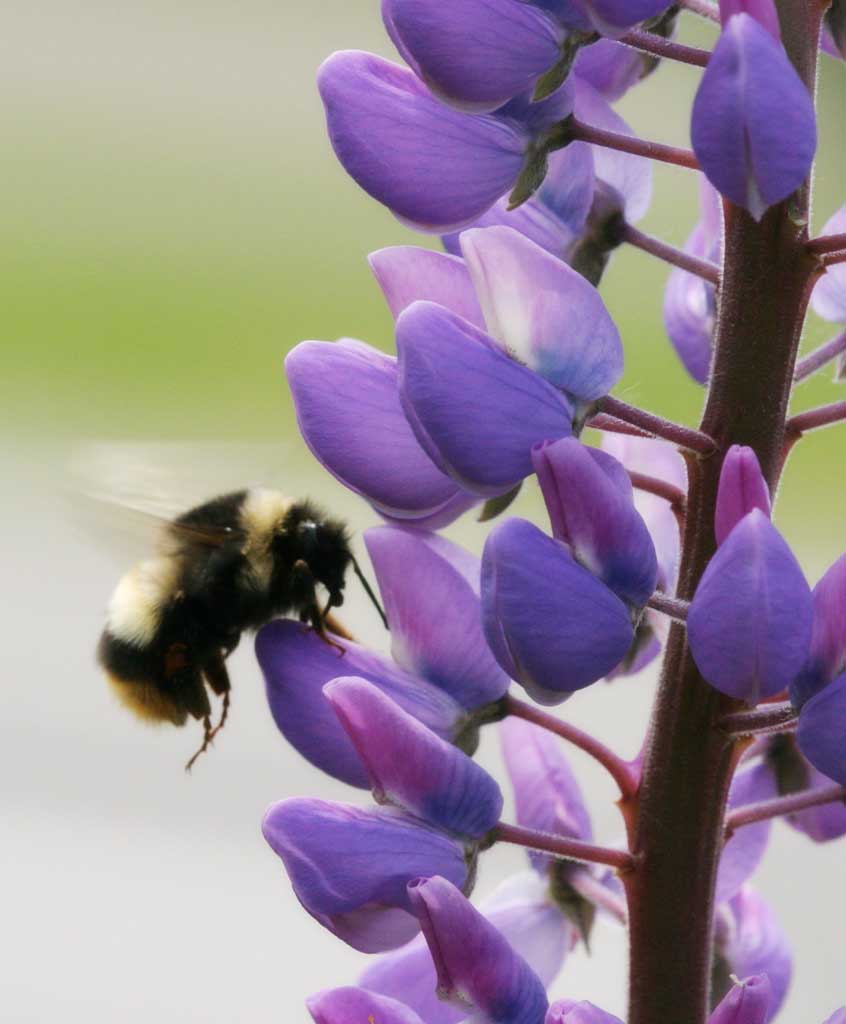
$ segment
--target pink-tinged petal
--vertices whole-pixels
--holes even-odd
[[[350,986],[320,992],[308,998],[306,1004],[315,1024],[367,1024],[368,1021],[380,1024],[426,1024],[413,1010],[397,1000]]]
[[[276,725],[289,742],[306,758],[323,771],[352,785],[369,788],[368,776],[352,744],[323,694],[323,686],[342,674],[354,674],[369,681],[436,734],[446,739],[454,739],[465,717],[464,710],[442,689],[405,671],[390,661],[349,641],[333,638],[343,653],[323,641],[312,631],[289,619],[278,619],[262,628],[256,638],[256,655],[265,678],[267,699]]]
[[[547,884],[531,871],[505,880],[481,905],[480,910],[501,933],[517,954],[523,958],[547,987],[557,976],[572,944],[572,930],[565,917],[548,898]],[[379,958],[367,966],[358,982],[362,987],[401,1000],[414,1009],[427,1024],[456,1024],[466,1018],[466,1011],[438,997],[436,971],[425,939],[421,934],[402,948]]]
[[[434,961],[440,989],[445,996],[476,1011],[492,1024],[537,1024],[549,1005],[543,984],[525,960],[517,954],[499,930],[486,919],[447,879],[438,876],[421,879],[409,886],[409,895]]]
[[[721,21],[724,26],[734,15],[745,13],[749,15],[763,27],[778,43],[781,39],[779,17],[773,0],[720,0],[719,7]]]
[[[483,624],[488,643],[501,666],[540,704],[558,704],[574,692],[600,679],[620,662],[631,645],[634,633],[627,607],[604,585],[574,560],[565,547],[525,520],[509,519],[491,531],[485,546],[482,565],[482,596]]]
[[[573,410],[567,398],[549,382],[505,354],[493,340],[456,315],[432,303],[417,302],[402,313],[396,325],[401,397],[408,417],[419,440],[465,488],[484,496],[504,494],[531,472],[531,447],[537,441],[571,435]]]
[[[621,338],[597,290],[575,271],[511,228],[494,227],[465,231],[461,237],[462,250],[480,302],[489,334],[513,357],[580,401],[591,401],[607,393],[621,377],[623,366]]]
[[[577,236],[568,224],[561,220],[558,215],[542,203],[537,195],[511,211],[506,196],[473,223],[472,227],[479,228],[498,226],[509,227],[519,232],[553,255],[564,259]],[[460,237],[463,232],[455,232],[441,236],[444,247],[452,255],[461,255]],[[565,149],[553,154],[550,160],[550,168],[554,165],[555,158],[578,148],[581,144],[575,143]],[[572,181],[576,193],[582,192],[583,177],[576,176]],[[589,203],[593,193],[592,184],[592,161],[588,155],[591,172],[591,187],[587,193]],[[579,200],[578,193],[573,197]]]
[[[792,683],[790,692],[793,703],[798,707],[829,683],[846,668],[846,555],[840,557],[826,572],[815,587],[813,593],[814,617],[810,649],[808,659],[799,675]]]
[[[587,1001],[578,1002],[568,999],[558,1001],[550,1006],[543,1024],[624,1024],[619,1018],[601,1009],[594,1004]]]
[[[767,517],[756,508],[735,526],[710,562],[698,586],[688,614],[687,631],[692,656],[704,678],[720,692],[755,705],[761,698],[775,696],[791,683],[808,658],[814,609],[809,587],[789,547]]]
[[[802,706],[796,737],[801,751],[815,768],[830,779],[846,786],[846,674],[842,674],[810,699]]]
[[[816,148],[815,108],[807,89],[780,44],[750,15],[743,13],[734,15],[726,24],[702,78],[692,109],[692,145],[706,176],[722,195],[748,210],[758,220],[767,208],[791,195],[808,177]]]
[[[330,141],[343,167],[365,191],[391,209],[398,217],[426,231],[443,232],[474,221],[515,184],[523,165],[530,136],[518,122],[485,115],[467,115],[451,109],[435,98],[413,72],[373,55],[353,50],[335,53],[322,64],[317,81],[325,105]]]
[[[814,310],[820,317],[835,323],[846,323],[846,262],[829,266],[814,288],[811,301]],[[826,223],[821,232],[822,236],[846,233],[846,206],[842,206]]]
[[[775,1017],[783,1002],[790,983],[792,972],[792,953],[786,936],[768,903],[751,886],[744,886],[729,902],[717,909],[716,938],[717,953],[727,973],[740,977],[761,974],[766,975],[770,983],[770,1000],[765,1020],[770,1021]]]
[[[498,729],[505,763],[513,786],[517,821],[522,826],[551,834],[590,841],[592,837],[591,822],[577,782],[563,753],[559,739],[543,729],[516,718],[507,718]],[[552,860],[551,856],[531,851],[528,856],[537,871],[545,873]]]
[[[748,977],[736,984],[715,1009],[709,1018],[708,1024],[764,1024],[768,1019],[768,1009],[771,997],[770,983],[765,973]]]
[[[753,509],[758,509],[769,519],[771,515],[771,500],[768,486],[762,475],[758,461],[753,448],[733,444],[724,459],[719,482],[715,516],[715,532],[718,545],[722,544],[733,528]]]
[[[378,952],[396,948],[409,940],[419,930],[407,892],[408,883],[422,874],[441,873],[459,888],[467,885],[468,871],[462,844],[406,815],[386,810],[363,809],[319,800],[295,798],[271,806],[261,824],[265,840],[283,861],[296,895],[306,910],[320,923],[350,945],[363,952]]]
[[[336,479],[368,500],[384,516],[423,523],[433,517],[455,518],[475,502],[435,465],[418,442],[400,406],[397,361],[360,342],[346,339],[334,343],[311,341],[300,343],[286,356],[285,367],[300,430],[312,453]]]
[[[491,776],[461,751],[437,736],[363,678],[341,677],[324,686],[324,692],[358,753],[371,781],[371,787],[378,802],[395,804],[432,825],[458,835],[479,839],[491,830],[499,819],[503,803],[499,787]]]
[[[771,822],[761,821],[738,828],[725,845],[721,855],[716,886],[716,903],[722,903],[731,899],[756,870],[764,855],[769,841]],[[775,776],[767,764],[760,763],[740,771],[732,782],[728,804],[730,810],[778,796]]]
[[[499,667],[491,654],[482,631],[480,605],[480,563],[478,558],[442,537],[390,527],[380,527],[366,531],[365,540],[374,568],[391,630],[392,655],[399,665],[441,688],[467,709],[471,710],[499,700],[509,688],[509,678]]]
[[[537,445],[533,450],[533,462],[549,513],[554,536],[568,545],[575,559],[609,587],[617,596],[633,607],[642,608],[656,588],[658,569],[655,549],[646,525],[634,507],[631,496],[631,485],[623,468],[606,452],[583,445],[573,438]],[[621,475],[625,480],[625,488],[621,490],[618,482]]]
[[[511,0],[452,0],[447,5],[439,0],[383,0],[382,11],[394,39],[398,37],[404,54],[435,95],[452,106],[470,112],[494,111],[516,95],[532,88],[536,80],[559,60],[565,29],[545,13],[532,5]]]
[[[484,330],[484,321],[468,270],[463,260],[454,256],[414,246],[396,246],[381,249],[370,254],[369,263],[395,319],[416,300],[436,302]]]

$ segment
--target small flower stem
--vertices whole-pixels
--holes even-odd
[[[704,279],[712,284],[718,285],[720,276],[720,269],[718,265],[709,261],[698,258],[656,238],[646,234],[629,224],[625,224],[622,233],[623,241],[666,262]]]
[[[787,420],[786,427],[788,438],[797,439],[808,431],[821,428],[846,420],[846,401],[840,401],[826,405],[795,415]]]
[[[842,332],[808,354],[798,362],[794,376],[794,381],[798,383],[806,379],[846,350],[846,332]]]
[[[505,699],[505,713],[534,724],[561,737],[590,756],[604,767],[614,779],[620,790],[623,799],[631,798],[636,794],[639,780],[637,773],[630,764],[617,755],[600,741],[591,735],[539,708],[508,695]]]
[[[748,711],[741,711],[726,715],[720,720],[719,725],[727,734],[734,736],[748,736],[787,732],[794,728],[798,719],[798,714],[790,701],[784,701]]]
[[[599,413],[592,416],[586,421],[585,426],[593,429],[630,436],[648,438],[653,435],[630,424],[611,416]]]
[[[681,7],[704,18],[713,22],[719,23],[720,19],[719,10],[717,6],[712,4],[706,0],[681,0]]]
[[[619,41],[628,47],[664,58],[690,65],[706,68],[711,55],[710,51],[674,42],[652,33],[634,29],[620,37]]]
[[[811,253],[815,255],[824,255],[837,252],[841,250],[846,250],[846,234],[835,234],[831,235],[823,235],[810,239],[806,244],[806,249]]]
[[[628,916],[625,901],[613,892],[590,872],[586,870],[573,870],[568,877],[568,881],[571,887],[584,898],[605,911],[622,923],[626,924]]]
[[[837,802],[846,802],[846,787],[833,783],[828,786],[804,790],[799,792],[740,807],[728,814],[726,818],[726,831],[729,835],[738,828],[750,824],[783,816],[816,806]]]
[[[708,456],[715,453],[717,446],[711,437],[701,432],[664,419],[653,414],[608,395],[600,399],[596,404],[596,409],[639,428],[648,434],[671,442],[698,454]]]
[[[630,853],[622,850],[599,846],[578,840],[549,834],[501,822],[494,827],[492,835],[495,842],[504,842],[552,854],[563,859],[582,863],[607,865],[623,872],[633,871],[636,862]]]
[[[606,130],[574,119],[568,124],[572,140],[578,140],[659,161],[695,170],[700,169],[695,155],[692,151],[659,143],[643,140],[633,136]]]
[[[671,618],[679,622],[685,622],[689,611],[690,603],[680,599],[669,596],[657,590],[647,601],[647,606],[666,615]]]
[[[630,470],[628,474],[634,487],[662,498],[669,502],[672,506],[684,512],[686,504],[686,495],[680,488],[662,479]]]
[[[825,267],[827,267],[846,262],[846,249],[838,251],[826,255],[822,257]]]

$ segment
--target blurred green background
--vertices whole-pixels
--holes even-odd
[[[304,916],[257,830],[266,803],[298,792],[349,799],[349,792],[304,764],[278,737],[268,717],[248,640],[232,659],[236,695],[231,727],[189,780],[180,771],[197,738],[186,731],[146,732],[114,705],[92,661],[109,589],[139,550],[112,555],[104,531],[82,529],[67,515],[68,458],[86,440],[271,442],[280,474],[266,483],[327,500],[359,529],[376,518],[318,468],[298,438],[281,366],[285,353],[301,339],[353,335],[390,350],[391,320],[366,265],[367,252],[389,244],[418,240],[347,179],[331,154],[313,81],[318,63],[335,48],[364,48],[391,55],[374,0],[335,0],[314,4],[243,0],[35,0],[6,10],[0,43],[2,379],[3,473],[11,499],[4,539],[4,715],[0,721],[0,792],[4,806],[0,866],[6,934],[0,937],[0,981],[9,1020],[162,1021],[301,1020],[306,993],[355,979],[361,960]],[[819,1021],[843,998],[839,948],[842,908],[829,894],[843,879],[838,850],[810,850],[808,842],[782,828],[760,880],[792,935],[806,946],[788,1019]],[[617,395],[693,425],[699,416],[703,393],[686,378],[664,335],[660,310],[667,269],[636,251],[617,254],[601,288],[626,342],[627,367]],[[790,462],[777,515],[813,579],[842,550],[845,485],[842,428],[805,439]],[[647,717],[653,678],[648,674],[624,685],[597,687],[566,705],[566,716],[633,754]],[[664,67],[619,107],[637,131],[664,141],[686,144],[688,113],[698,71]],[[816,227],[845,200],[842,123],[846,86],[844,68],[826,60],[821,81],[821,145],[815,189]],[[576,955],[554,990],[623,1011],[624,943],[619,933],[602,936],[601,956]],[[681,245],[697,217],[694,181],[687,172],[657,168],[654,206],[641,227]],[[192,460],[190,444],[180,450],[186,492],[244,482],[236,448]],[[606,781],[575,758],[587,781],[598,834],[612,839],[618,827]],[[362,595],[351,591],[346,612],[355,631],[385,646]],[[493,851],[482,870],[481,891],[524,863],[522,854]],[[797,394],[796,409],[843,397],[823,374]],[[798,858],[813,858],[813,888],[784,884]],[[686,16],[682,38],[706,45],[714,30]],[[805,346],[824,340],[834,329],[810,317]],[[485,737],[482,760],[500,773],[493,739]],[[468,521],[456,531],[477,548],[482,534]]]

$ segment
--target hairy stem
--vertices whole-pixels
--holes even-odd
[[[682,622],[686,621],[689,609],[689,602],[669,596],[657,590],[647,601],[647,605],[651,608],[664,614],[678,622]]]
[[[699,169],[698,161],[692,151],[659,143],[643,140],[637,137],[607,130],[573,119],[569,124],[570,138],[659,161],[695,170]]]
[[[750,710],[725,715],[720,721],[720,727],[728,734],[734,736],[748,736],[787,732],[795,728],[799,715],[789,700]]]
[[[634,866],[634,859],[628,852],[614,848],[604,847],[578,840],[554,835],[501,822],[493,828],[492,837],[495,842],[504,842],[551,854],[566,860],[588,864],[600,864],[613,867],[623,873],[631,871]]]
[[[810,789],[739,807],[726,816],[726,831],[728,835],[740,827],[762,821],[780,817],[816,806],[837,802],[846,802],[846,787],[833,783],[828,786]]]
[[[665,419],[647,411],[631,405],[608,394],[596,403],[597,410],[609,414],[615,418],[635,426],[649,435],[669,441],[689,451],[704,455],[712,455],[716,449],[715,441],[707,434]]]
[[[637,790],[639,778],[634,768],[593,736],[535,706],[519,700],[509,695],[504,700],[505,713],[532,723],[557,735],[589,755],[606,769],[616,782],[623,798],[632,797]]]
[[[715,285],[719,283],[720,270],[719,266],[707,260],[701,259],[640,231],[630,224],[626,223],[622,231],[622,240],[666,262],[689,272]]]
[[[846,420],[846,401],[839,401],[798,414],[788,419],[786,427],[787,433],[797,438],[802,436],[805,432],[828,426]]]
[[[809,240],[806,244],[807,251],[816,255],[820,255],[832,253],[842,250],[846,250],[846,234],[834,234],[832,235],[822,235]]]
[[[801,382],[809,377],[839,355],[846,352],[846,331],[837,335],[801,359],[797,364],[794,378],[795,382]]]
[[[723,840],[724,812],[730,781],[743,748],[719,726],[725,715],[742,708],[706,684],[690,656],[683,626],[672,625],[645,751],[638,814],[632,850],[638,861],[636,870],[625,876],[630,922],[630,998],[628,1024],[655,1024],[660,1020],[704,1024],[708,1016],[716,872]],[[677,595],[689,601],[716,548],[713,523],[722,457],[732,443],[753,447],[772,490],[780,473],[786,416],[799,338],[817,261],[805,248],[808,211],[807,186],[789,200],[769,210],[759,222],[727,203],[724,261],[716,323],[714,368],[700,431],[718,444],[712,457],[687,456],[690,492]],[[804,0],[777,0],[787,53],[813,94],[821,11]]]
[[[630,47],[656,56],[699,67],[706,67],[711,55],[710,51],[674,42],[649,32],[638,30],[631,30],[620,37],[619,41]]]

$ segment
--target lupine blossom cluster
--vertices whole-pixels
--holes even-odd
[[[286,360],[300,432],[319,463],[385,520],[363,535],[391,630],[389,657],[338,635],[329,643],[294,621],[279,620],[261,629],[256,644],[273,719],[287,740],[318,769],[373,797],[346,804],[296,797],[269,808],[262,828],[305,910],[342,941],[370,957],[355,985],[328,988],[307,1000],[317,1024],[621,1024],[617,1017],[580,998],[578,976],[564,977],[571,997],[550,1004],[546,992],[577,943],[589,943],[596,918],[630,931],[632,975],[628,1024],[762,1024],[776,1017],[788,991],[795,954],[772,909],[751,883],[777,817],[818,844],[846,836],[846,558],[842,555],[812,586],[772,516],[776,486],[789,451],[805,432],[846,419],[844,401],[787,416],[792,387],[832,362],[846,376],[846,206],[809,238],[808,185],[817,144],[814,86],[818,54],[846,57],[846,3],[809,0],[686,0],[382,0],[381,19],[404,63],[350,50],[330,56],[317,76],[332,147],[351,178],[404,222],[441,244],[382,248],[368,259],[395,322],[395,356],[357,340],[301,342]],[[625,243],[672,264],[663,303],[667,335],[686,372],[705,389],[705,413],[699,429],[670,422],[612,395],[623,373],[625,344],[598,290],[608,262]],[[628,761],[551,710],[587,687],[637,673],[664,658],[652,725],[637,757]],[[691,150],[643,140],[612,106],[649,74],[670,75],[673,61],[692,65],[700,77],[690,117]],[[650,205],[654,159],[699,175],[700,216],[681,251],[635,227]],[[620,790],[621,838],[600,844],[564,749],[570,743],[607,768]],[[528,848],[528,868],[477,905],[470,899],[481,863],[503,842]],[[503,821],[503,789],[473,758],[482,729],[498,730],[517,821]],[[831,341],[796,361],[807,302],[839,329]],[[479,520],[481,559],[437,533],[465,514]],[[538,486],[548,515],[537,523],[507,513],[521,486]],[[705,51],[678,40],[693,15],[715,22],[716,45]],[[846,1022],[842,1008],[826,1024]]]

